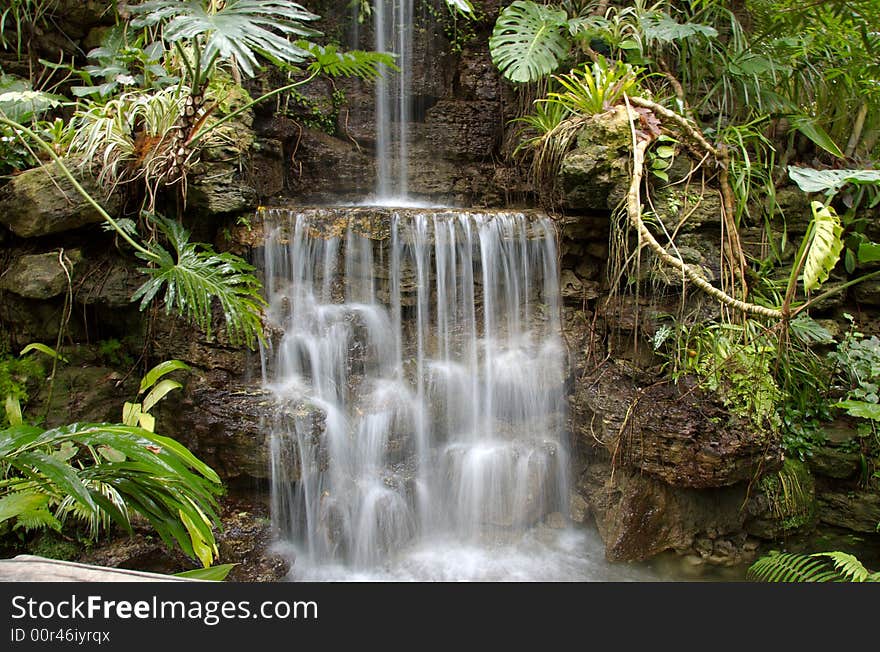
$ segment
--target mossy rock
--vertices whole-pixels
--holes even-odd
[[[26,238],[42,236],[74,229],[104,220],[99,212],[76,191],[70,181],[64,177],[55,162],[45,166],[25,171],[15,176],[0,191],[0,221],[18,236]],[[75,170],[75,176],[88,193],[98,200],[109,213],[115,214],[121,206],[121,197],[115,193],[108,197],[92,176]],[[67,161],[68,168],[76,170],[77,162]]]
[[[632,140],[629,116],[625,107],[619,105],[614,110],[590,117],[578,134],[575,148],[563,159],[560,176],[566,208],[577,210],[612,210],[624,200],[630,181]]]
[[[818,513],[814,478],[805,464],[798,459],[786,458],[780,470],[763,476],[757,484],[756,489],[747,506],[748,515],[745,526],[746,531],[751,535],[765,539],[776,539],[796,531],[809,529],[816,525]]]
[[[704,227],[710,227],[716,232],[722,216],[722,202],[718,191],[710,188],[701,189],[682,186],[671,186],[655,190],[652,195],[652,202],[657,215],[669,232],[689,232]]]

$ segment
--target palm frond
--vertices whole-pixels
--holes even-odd
[[[218,475],[178,442],[137,427],[106,423],[75,423],[46,430],[34,427],[17,427],[0,431],[0,447],[4,463],[16,471],[7,473],[0,500],[0,521],[15,518],[20,527],[60,526],[60,520],[70,517],[86,521],[95,530],[106,527],[111,520],[127,530],[131,529],[129,512],[134,511],[146,518],[169,546],[176,544],[188,555],[208,565],[217,554],[212,528],[219,524],[216,496],[223,491]],[[69,463],[67,454],[57,455],[67,448],[91,452],[91,458]],[[53,515],[48,509],[53,504],[58,505]],[[113,451],[106,455],[99,451]]]
[[[157,243],[151,248],[159,261],[153,266],[140,269],[151,278],[134,293],[132,301],[140,300],[141,310],[145,309],[164,287],[163,301],[167,312],[174,310],[197,325],[210,337],[212,333],[212,306],[214,298],[218,300],[224,317],[227,335],[233,345],[245,344],[252,349],[262,336],[262,307],[265,303],[260,293],[261,285],[252,272],[255,268],[231,253],[217,253],[209,246],[189,242],[189,232],[172,220],[156,218],[157,223],[170,242],[174,255]],[[154,261],[139,253],[139,258]]]

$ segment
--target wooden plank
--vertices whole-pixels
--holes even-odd
[[[30,555],[19,555],[13,558],[0,560],[0,581],[7,582],[168,582],[195,581],[190,579],[154,573],[98,566],[52,559]]]

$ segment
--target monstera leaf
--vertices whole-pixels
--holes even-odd
[[[813,236],[806,253],[803,276],[804,288],[807,292],[820,286],[827,278],[839,259],[843,248],[842,234],[843,230],[839,218],[833,208],[814,201],[811,205],[813,213]]]
[[[242,73],[248,77],[254,77],[259,67],[258,54],[274,62],[299,63],[309,58],[309,53],[294,44],[291,38],[311,37],[320,33],[302,24],[319,18],[297,3],[279,0],[228,0],[222,4],[199,0],[150,0],[142,4],[129,6],[128,10],[143,17],[131,21],[133,27],[149,27],[164,23],[163,37],[171,43],[186,41],[203,43],[199,61],[209,70],[217,59],[228,60],[234,57]]]
[[[527,82],[534,81],[554,71],[569,52],[570,42],[567,32],[568,17],[565,11],[534,3],[529,0],[517,0],[502,11],[496,23],[489,45],[493,61],[505,77],[515,82]]]

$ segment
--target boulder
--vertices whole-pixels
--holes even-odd
[[[614,455],[616,464],[641,471],[674,487],[691,488],[705,488],[729,486],[752,479],[759,468],[768,471],[779,469],[782,461],[779,438],[770,431],[761,431],[749,422],[728,412],[714,395],[688,383],[687,378],[681,379],[678,384],[660,383],[642,386],[616,369],[608,368],[590,385],[582,398],[593,415],[591,422],[594,435]]]
[[[619,106],[610,111],[590,117],[578,133],[576,147],[565,156],[562,162],[560,177],[565,207],[571,210],[612,210],[622,202],[628,189],[631,171],[630,153],[631,145],[630,125],[626,107]]]
[[[835,447],[827,446],[818,446],[813,449],[813,455],[807,459],[810,470],[814,473],[828,478],[847,479],[854,477],[861,470],[861,455],[855,452],[847,452]]]
[[[589,504],[605,546],[606,558],[610,561],[643,561],[669,549],[682,553],[695,552],[710,562],[727,565],[741,562],[743,552],[730,541],[744,542],[741,507],[746,497],[746,483],[741,483],[733,486],[709,490],[699,490],[674,487],[637,470],[612,467],[610,461],[593,461],[579,483],[578,488]]]
[[[248,183],[244,176],[235,164],[216,162],[204,162],[194,167],[192,179],[188,183],[188,206],[202,214],[213,215],[221,215],[246,211],[255,209],[258,203],[258,194],[256,189]]]
[[[24,298],[33,299],[47,299],[58,296],[65,292],[71,282],[75,267],[82,259],[82,252],[78,248],[64,251],[49,252],[41,254],[24,255],[16,259],[0,278],[0,290],[5,290]]]
[[[15,176],[0,191],[0,221],[18,236],[27,238],[42,236],[74,229],[90,224],[99,222],[103,219],[96,209],[79,194],[67,178],[63,177],[57,164],[52,163],[43,167],[32,169]],[[91,176],[79,171],[74,173],[85,190],[111,214],[116,213],[121,206],[121,198],[115,193],[108,197]],[[68,166],[74,168],[76,163],[68,161]]]
[[[878,525],[880,521],[880,493],[875,486],[867,489],[854,489],[850,491],[821,491],[818,496],[819,512],[819,519],[825,523],[857,532],[869,534],[876,534]]]

